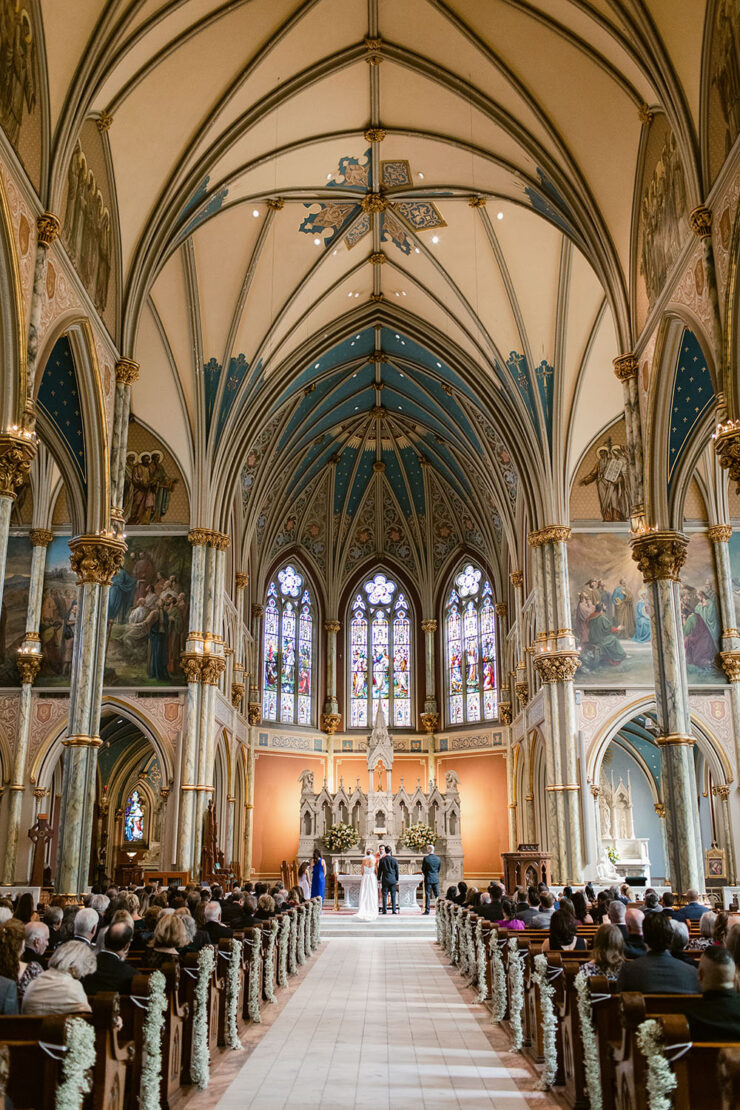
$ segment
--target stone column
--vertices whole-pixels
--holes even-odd
[[[18,491],[27,478],[37,445],[35,434],[31,431],[22,430],[15,426],[9,431],[0,433],[0,602],[3,597],[8,538],[12,508]]]
[[[224,858],[228,868],[233,861],[234,855],[234,833],[235,811],[235,796],[231,794],[227,796],[227,812],[225,836],[224,851]]]
[[[712,319],[711,324],[711,338],[713,350],[717,365],[721,365],[723,345],[723,334],[719,306],[719,302],[712,239],[712,213],[706,206],[701,205],[689,213],[689,227],[701,242],[708,298],[710,303]]]
[[[662,754],[663,794],[666,806],[666,831],[668,858],[673,889],[681,895],[689,888],[702,889],[704,884],[697,790],[692,748],[694,743],[691,726],[679,587],[679,574],[686,557],[688,540],[682,533],[656,530],[643,532],[632,537],[632,553],[648,589],[650,598],[654,675],[658,722],[661,732],[658,741]]]
[[[723,784],[712,786],[712,795],[719,800],[719,813],[715,812],[723,832],[723,840],[726,848],[729,879],[731,885],[737,884],[737,869],[734,840],[732,834],[732,826],[730,810],[730,786]]]
[[[115,392],[112,437],[110,457],[111,517],[115,534],[122,534],[125,529],[123,506],[126,458],[131,397],[131,386],[139,377],[139,364],[128,358],[120,358],[116,364],[115,373],[116,386]]]
[[[33,429],[35,422],[35,382],[38,360],[39,328],[45,290],[48,249],[58,236],[61,226],[58,217],[49,211],[37,217],[37,241],[29,320],[27,351],[23,427],[27,430]]]
[[[249,880],[252,871],[255,783],[255,758],[256,732],[261,720],[261,705],[259,701],[259,690],[257,686],[249,685],[248,719],[249,725],[248,736],[245,831],[244,846],[245,857],[244,862],[245,880]]]
[[[341,723],[337,695],[337,635],[340,630],[340,622],[336,619],[329,619],[324,622],[324,629],[326,633],[326,694],[321,721],[322,730],[331,735],[337,732]]]
[[[623,385],[625,422],[631,495],[631,525],[633,532],[643,531],[645,524],[645,510],[643,440],[638,389],[638,360],[633,354],[626,354],[614,360],[614,369],[616,375]]]
[[[201,674],[202,654],[198,652],[184,652],[181,657],[181,665],[187,679],[187,696],[185,716],[185,725],[182,736],[180,786],[180,799],[176,859],[176,870],[191,871],[193,851],[193,829],[195,817],[196,767],[196,757],[201,691]]]
[[[231,690],[232,706],[242,713],[245,690],[244,675],[244,650],[242,628],[244,621],[244,592],[248,582],[248,575],[243,572],[237,572],[235,576],[236,595],[235,602],[239,624],[239,631],[237,637],[237,642],[234,646],[234,672]]]
[[[506,754],[507,780],[508,822],[509,852],[516,850],[517,840],[517,808],[515,776],[516,772],[516,759],[509,744]]]
[[[125,543],[109,531],[92,535],[81,535],[70,541],[72,568],[78,579],[78,617],[76,625],[70,685],[70,700],[68,734],[62,742],[65,748],[62,802],[59,823],[57,886],[62,896],[77,896],[86,888],[90,855],[96,780],[97,752],[102,742],[98,735],[104,671],[107,604],[110,583],[123,564]]]
[[[435,648],[435,637],[437,629],[437,619],[429,618],[422,621],[421,625],[425,639],[425,690],[424,711],[421,715],[422,726],[427,733],[432,734],[440,728],[440,717],[438,700],[436,695],[435,668],[436,653]]]
[[[740,769],[740,634],[736,626],[736,622],[729,551],[729,541],[732,535],[732,527],[727,524],[714,524],[708,528],[707,535],[713,546],[718,588],[719,607],[722,624],[722,649],[720,654],[721,662],[730,683],[731,706],[736,763]]]

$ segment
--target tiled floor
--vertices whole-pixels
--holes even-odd
[[[281,1012],[277,1015],[219,1101],[216,1110],[277,1110],[288,1106],[308,1110],[402,1110],[495,1107],[504,1110],[559,1106],[559,1102],[535,1090],[535,1079],[521,1057],[506,1051],[503,1035],[491,1025],[487,1010],[472,1003],[472,990],[458,988],[459,977],[447,967],[432,940],[371,937],[328,940]],[[209,1106],[215,1104],[213,1086]],[[206,1091],[196,1101],[209,1097]]]

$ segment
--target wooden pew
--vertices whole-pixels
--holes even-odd
[[[727,1051],[726,1043],[691,1041],[689,1022],[684,1014],[671,1014],[657,1017],[663,1043],[677,1082],[672,1098],[674,1110],[716,1110],[721,1098],[721,1090],[719,1064],[720,1054]],[[740,1045],[735,1045],[736,1051],[740,1051]]]
[[[121,1013],[120,996],[116,993],[101,993],[91,996],[89,1001],[92,1008],[91,1021],[95,1031],[95,1043],[96,1055],[91,1092],[84,1104],[94,1110],[123,1110],[127,1102],[127,1094],[130,1087],[132,1067],[135,1051],[132,1023],[123,1027]]]
[[[657,1018],[666,1015],[682,1015],[686,1006],[700,999],[701,995],[671,994],[660,994],[644,995],[637,992],[624,992],[616,997],[620,998],[622,1034],[620,1042],[612,1047],[613,1073],[605,1076],[602,1071],[602,1090],[612,1098],[616,1110],[647,1110],[647,1069],[645,1059],[637,1044],[636,1037],[638,1026],[649,1017]]]
[[[732,1046],[725,1046],[719,1054],[718,1071],[721,1099],[720,1110],[735,1110],[740,1104],[740,1047]]]
[[[180,1087],[183,1064],[184,1047],[190,1045],[192,1038],[191,1013],[188,1003],[183,997],[183,985],[184,979],[179,962],[166,962],[161,969],[165,979],[166,1004],[162,1042],[162,1074],[160,1084],[160,1105],[166,1110]],[[125,1031],[129,1024],[133,1025],[134,1055],[131,1069],[130,1106],[137,1106],[140,1093],[143,1061],[144,1027],[146,1019],[152,970],[144,970],[133,978],[131,997],[121,996],[120,1002]]]
[[[15,1110],[55,1110],[56,1090],[62,1076],[63,1052],[53,1052],[54,1047],[61,1048],[65,1045],[67,1021],[71,1015],[10,1015],[0,1017],[0,1040],[8,1051],[9,1063],[6,1093]],[[41,1047],[42,1043],[50,1047],[51,1052]]]

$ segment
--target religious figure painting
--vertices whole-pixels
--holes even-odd
[[[40,165],[40,102],[38,45],[34,24],[32,4],[14,0],[0,0],[0,123],[11,144],[18,153],[37,184]]]
[[[637,248],[638,295],[640,323],[646,318],[648,309],[662,289],[688,233],[687,208],[687,195],[684,171],[675,135],[663,114],[657,113],[651,123],[646,145],[642,180],[639,197]]]
[[[107,304],[112,261],[112,231],[110,211],[104,200],[100,186],[78,141],[73,152],[68,171],[68,185],[63,230],[65,241],[74,263],[98,310],[103,314]]]
[[[721,166],[728,155],[740,130],[740,0],[716,0],[709,59],[708,92],[708,137],[710,180],[714,181]]]
[[[630,521],[631,495],[625,425],[622,417],[602,435],[594,439],[582,459],[572,485],[570,503],[571,520],[600,520],[613,523]]]
[[[47,548],[39,633],[43,660],[37,685],[42,686],[68,685],[71,671],[78,610],[78,594],[77,581],[70,565],[70,550],[67,536],[56,536]]]
[[[28,538],[24,536],[11,536],[8,542],[4,589],[0,617],[0,686],[19,686],[20,680],[15,663],[16,653],[23,640],[25,632],[30,575],[32,549]]]
[[[162,441],[137,421],[132,421],[129,426],[128,443],[124,480],[123,505],[124,517],[129,527],[154,524],[187,524],[189,520],[189,503],[185,481],[177,461]]]

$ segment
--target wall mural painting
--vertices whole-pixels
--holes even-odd
[[[731,149],[740,130],[740,0],[716,0],[709,59],[708,88],[708,138],[710,178],[713,182]]]
[[[187,638],[190,596],[191,549],[186,536],[135,537],[129,537],[129,548],[123,568],[114,579],[110,590],[108,608],[108,640],[104,681],[106,686],[180,686],[186,684],[179,660]]]
[[[37,686],[68,685],[71,671],[75,631],[78,612],[77,581],[70,565],[70,550],[67,537],[55,537],[47,549],[40,623],[40,643],[43,659]]]
[[[664,115],[657,113],[651,123],[646,145],[641,188],[639,192],[637,280],[638,313],[641,327],[649,309],[661,291],[688,232],[687,211],[687,196],[684,171],[675,136]]]
[[[29,172],[34,182],[38,187],[41,161],[39,57],[31,3],[25,5],[18,0],[0,0],[0,124]]]
[[[630,517],[630,495],[629,472],[624,422],[622,418],[589,449],[577,473],[571,496],[571,519],[600,519],[610,522],[628,522]]]
[[[653,680],[651,613],[650,596],[632,559],[628,533],[575,533],[568,546],[570,588],[574,634],[581,653],[581,665],[576,676],[579,685],[651,685]],[[717,664],[721,633],[715,572],[710,544],[705,534],[692,534],[681,579],[680,598],[688,677],[691,684],[725,683],[724,674]]]
[[[132,421],[129,426],[128,448],[125,471],[123,505],[124,517],[128,525],[169,524],[187,524],[189,520],[189,508],[187,492],[182,474],[174,458],[158,439],[136,422]]]
[[[730,563],[731,567],[732,585],[735,613],[735,626],[740,628],[740,530],[734,530],[729,542]],[[731,484],[730,499],[732,502],[732,491],[735,485]],[[740,498],[738,498],[738,507],[740,510]]]
[[[30,575],[32,547],[26,536],[12,536],[8,539],[7,558],[4,589],[0,617],[0,686],[18,686],[20,682],[15,662],[16,652],[22,643],[26,626],[27,607]]]

